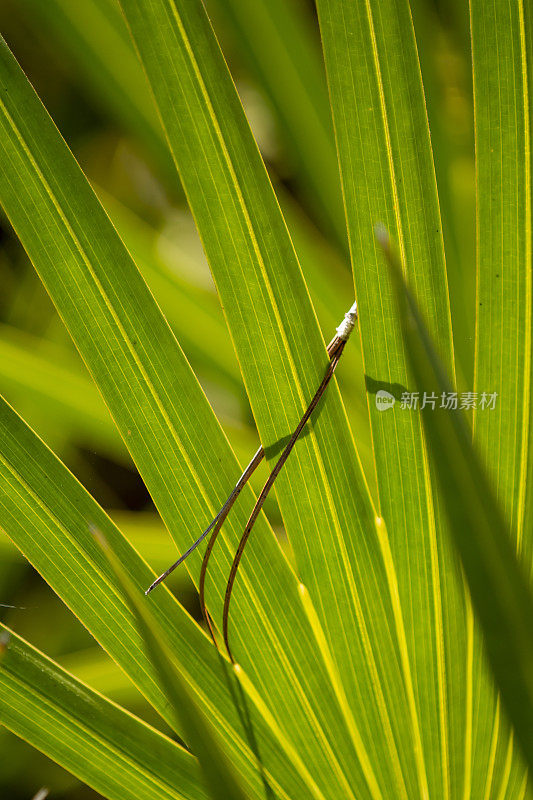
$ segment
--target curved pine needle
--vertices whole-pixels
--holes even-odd
[[[347,339],[334,338],[334,355],[331,360],[325,375],[319,387],[279,459],[272,470],[259,496],[250,516],[241,539],[233,561],[226,589],[223,612],[223,638],[229,658],[235,664],[229,643],[228,632],[230,604],[235,580],[245,547],[255,522],[270,491],[278,475],[286,461],[307,421],[316,407],[333,375],[342,354]]]
[[[213,642],[217,647],[217,643],[211,619],[206,607],[205,600],[205,578],[210,555],[213,549],[217,536],[235,501],[242,490],[255,470],[261,462],[264,456],[264,450],[261,445],[237,482],[232,492],[214,521],[216,523],[205,551],[200,572],[199,585],[199,599],[202,613],[208,627]]]
[[[264,454],[263,447],[260,447],[250,463],[239,479],[232,493],[226,502],[222,510],[213,522],[216,523],[205,551],[200,572],[199,585],[199,600],[201,609],[215,646],[217,645],[214,629],[205,601],[205,581],[209,560],[215,544],[217,537],[228,514],[242,489],[263,458]],[[329,344],[327,348],[328,356],[333,359],[341,343],[346,343],[336,335]]]
[[[198,546],[213,529],[215,526],[219,529],[232,507],[235,501],[242,489],[264,457],[264,451],[261,446],[256,452],[248,465],[240,477],[231,493],[220,510],[208,526],[197,539],[179,559],[175,562],[156,579],[145,592],[146,596],[171,574]],[[216,524],[220,521],[220,525]]]
[[[354,303],[337,330],[337,334],[328,345],[327,350],[330,360],[329,366],[321,383],[298,425],[269,476],[253,509],[239,544],[231,569],[226,589],[223,613],[223,633],[225,645],[230,659],[234,661],[229,644],[228,636],[229,610],[234,583],[246,544],[254,524],[268,494],[276,478],[288,457],[305,425],[318,403],[332,377],[357,318],[357,304]],[[238,496],[264,457],[264,450],[261,445],[241,475],[231,493],[218,513],[209,525],[183,555],[154,581],[145,593],[147,595],[177,568],[198,546],[212,530],[211,535],[203,557],[199,581],[199,593],[201,609],[215,646],[218,646],[210,616],[205,603],[205,581],[209,560],[221,528]]]
[[[213,542],[210,541],[206,550],[207,558],[211,552],[220,529],[230,510],[242,489],[264,457],[264,448],[260,446],[238,480],[234,488],[222,507],[209,525],[185,552],[151,584],[145,592],[145,596],[149,594],[173,572],[198,547],[208,534],[212,531]],[[328,346],[328,355],[332,358],[340,342],[345,341],[340,336],[335,336]],[[205,568],[202,562],[203,580],[201,572],[201,586],[205,581]],[[205,605],[201,600],[203,612],[207,622]],[[351,314],[356,316],[356,312],[349,311],[346,318]],[[203,589],[200,597],[203,598]]]

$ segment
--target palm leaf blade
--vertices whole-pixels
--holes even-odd
[[[83,684],[11,631],[5,628],[2,635],[8,634],[7,651],[0,661],[0,723],[57,761],[110,800],[148,800],[156,795],[167,800],[204,800],[207,796],[202,787],[196,760],[183,748]]]

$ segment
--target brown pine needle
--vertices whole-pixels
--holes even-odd
[[[250,516],[238,546],[232,565],[226,588],[223,613],[223,636],[228,655],[233,663],[233,657],[229,644],[228,632],[230,604],[235,581],[244,550],[254,524],[273,485],[303,429],[318,404],[332,377],[357,318],[357,306],[355,302],[337,330],[337,334],[330,343],[327,349],[330,360],[325,376],[286,446],[271,472],[259,496]],[[202,562],[199,582],[199,594],[201,608],[215,646],[217,645],[213,624],[205,603],[205,582],[209,560],[219,533],[224,522],[243,488],[264,457],[264,448],[260,447],[238,480],[233,490],[222,507],[207,528],[178,560],[156,579],[146,591],[146,596],[169,575],[194,551],[207,535],[212,532]]]
[[[214,643],[217,644],[214,629],[205,602],[205,581],[209,560],[215,544],[217,537],[224,522],[235,500],[249,478],[264,456],[264,451],[261,446],[241,477],[232,494],[225,505],[231,500],[231,503],[225,512],[219,516],[210,538],[203,558],[199,581],[199,599],[202,612]],[[341,343],[344,347],[344,342],[336,335],[327,347],[330,359],[334,357]]]
[[[339,340],[325,376],[279,459],[272,470],[259,496],[250,516],[241,539],[233,561],[226,589],[223,613],[223,635],[226,648],[230,661],[235,662],[229,643],[228,632],[230,604],[235,581],[244,550],[253,527],[267,497],[278,475],[286,461],[306,423],[315,409],[332,377],[346,343],[345,340]]]
[[[146,596],[170,575],[198,546],[203,540],[215,527],[220,520],[220,526],[229,512],[239,494],[251,475],[255,470],[262,460],[264,456],[264,451],[261,446],[256,452],[252,459],[238,480],[232,492],[225,502],[221,509],[213,519],[207,528],[188,549],[185,553],[156,579],[145,592]]]

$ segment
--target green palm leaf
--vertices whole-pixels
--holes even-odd
[[[400,397],[411,390],[388,274],[384,272],[373,238],[373,224],[382,220],[398,239],[414,290],[431,323],[431,331],[448,366],[452,363],[451,332],[441,227],[428,129],[412,23],[407,2],[347,3],[325,0],[318,5],[335,124],[356,288],[361,310],[361,330],[365,370],[376,388]],[[411,713],[417,756],[418,788],[411,788],[412,795],[447,797],[460,790],[463,766],[465,663],[460,657],[465,641],[464,602],[433,491],[421,426],[417,413],[395,406],[392,411],[382,412],[370,396],[370,412],[379,491],[379,511],[390,532],[390,548],[399,583],[399,610],[404,620],[407,642],[404,666],[406,681],[414,680]]]
[[[226,311],[257,423],[267,452],[294,427],[320,377],[321,349],[302,278],[273,195],[230,81],[223,81],[224,67],[207,21],[198,8],[194,12],[181,4],[126,2],[122,4],[147,72]],[[370,735],[362,738],[358,752],[372,793],[393,784],[400,793],[410,793],[404,782],[412,782],[416,767],[413,751],[398,749],[397,742],[413,735],[411,685],[404,692],[404,677],[394,649],[405,647],[403,620],[392,612],[390,595],[395,589],[394,569],[382,559],[387,540],[376,534],[375,517],[355,451],[350,451],[351,435],[337,397],[332,390],[317,421],[278,480],[280,506],[297,561],[298,570],[316,608],[332,658],[340,670],[347,702]],[[378,756],[375,731],[386,744],[386,758]],[[368,753],[382,775],[376,780],[368,768]],[[209,153],[209,169],[197,167],[202,153]],[[392,670],[387,680],[379,672],[383,662]],[[191,42],[206,42],[195,54]],[[308,486],[306,498],[294,487]],[[213,195],[216,181],[219,199]]]
[[[115,0],[83,0],[79,8],[54,0],[49,8],[30,11],[69,55],[106,112],[146,145],[163,165],[170,194],[157,213],[116,202],[112,179],[96,194],[7,47],[0,45],[0,201],[91,375],[83,375],[68,349],[51,341],[64,335],[54,321],[45,347],[14,329],[0,329],[0,383],[68,460],[77,441],[89,441],[105,456],[137,468],[178,551],[183,552],[214,517],[240,474],[240,466],[202,388],[203,384],[244,459],[257,447],[255,425],[267,462],[252,478],[255,489],[275,463],[327,369],[326,341],[353,301],[351,279],[337,251],[347,229],[360,321],[328,389],[275,483],[284,538],[276,537],[263,514],[258,519],[238,573],[229,623],[234,665],[164,587],[143,597],[154,575],[127,537],[159,567],[172,552],[156,553],[162,532],[119,513],[126,537],[58,459],[6,402],[0,402],[0,526],[104,650],[90,649],[92,663],[102,670],[108,653],[125,676],[100,675],[116,697],[142,711],[136,689],[199,759],[211,795],[290,800],[358,799],[524,800],[529,785],[518,742],[529,759],[531,595],[508,541],[508,527],[521,562],[531,572],[530,500],[531,282],[531,14],[526,3],[471,4],[477,163],[478,279],[475,393],[496,392],[501,400],[496,412],[475,411],[473,433],[485,466],[478,465],[462,415],[438,408],[455,387],[455,361],[442,230],[461,229],[442,219],[419,59],[434,81],[453,51],[434,12],[417,3],[415,37],[409,0],[318,0],[318,15],[330,97],[329,111],[308,12],[290,4],[217,0],[214,16],[236,33],[237,57],[244,56],[269,101],[294,161],[300,207],[322,208],[322,218],[311,224],[286,188],[273,188],[202,0],[120,0],[124,21]],[[136,719],[125,745],[128,713],[78,683],[15,636],[0,673],[0,720],[104,794],[146,794],[154,778],[150,740],[164,761],[161,791],[171,796],[201,796],[198,763],[182,749]],[[192,285],[181,255],[166,246],[160,231],[179,211],[178,173],[196,223],[225,317],[212,290]],[[228,572],[256,495],[247,485],[224,525],[206,575],[210,617],[220,631]],[[373,231],[383,221],[399,248],[418,323],[409,328]],[[60,745],[62,729],[73,729],[77,748],[103,748],[95,764]],[[468,305],[455,266],[451,310]],[[30,717],[32,704],[51,713],[51,730]],[[185,563],[197,585],[202,546]],[[339,215],[333,131],[346,217]],[[112,566],[90,532],[96,527],[108,543]],[[449,215],[457,190],[451,178],[442,212]],[[407,404],[416,391],[426,418]],[[76,141],[76,151],[92,173],[87,151]],[[451,156],[436,172],[458,170]],[[469,345],[461,340],[457,352],[467,362]],[[93,726],[87,723],[90,702],[98,709]],[[456,338],[472,325],[453,322]],[[435,34],[423,25],[430,17],[439,28]]]
[[[155,796],[169,800],[204,800],[207,796],[202,786],[197,762],[186,750],[83,684],[11,631],[4,627],[6,653],[0,658],[0,723],[54,759],[109,800],[147,800]]]
[[[238,471],[227,444],[183,356],[128,255],[63,142],[5,47],[1,67],[3,81],[9,86],[3,107],[3,137],[7,180],[3,184],[2,202],[92,372],[167,526],[174,531],[184,550],[191,538],[187,531],[200,529],[221,504]],[[361,744],[338,681],[331,683],[331,658],[317,661],[315,651],[316,624],[300,601],[299,584],[264,522],[256,525],[260,550],[252,553],[240,577],[248,591],[236,595],[234,635],[242,645],[235,650],[243,661],[249,694],[292,766],[276,780],[280,787],[290,774],[314,796],[350,791],[346,772],[363,785],[367,781],[352,753]],[[87,575],[78,584],[79,568],[66,575],[68,585],[48,552],[25,541],[24,550],[44,574],[36,556],[46,557],[46,577],[72,603],[81,601],[76,586],[87,582]],[[238,530],[244,528],[244,512],[239,509],[225,531],[229,543],[216,554],[212,578],[220,595],[229,567],[227,553],[233,550]],[[28,454],[21,452],[14,479],[12,466],[6,467],[10,502],[28,480],[24,464]],[[161,694],[145,665],[137,677],[161,710]],[[21,545],[28,532],[19,524],[10,504],[5,527]],[[84,514],[73,523],[78,536],[91,523],[103,529],[104,523]],[[298,631],[298,646],[290,651],[285,645],[288,630]],[[50,513],[31,530],[50,535]],[[117,623],[111,629],[114,647],[124,650]],[[102,626],[94,616],[91,625],[103,636]],[[92,612],[85,600],[84,618]],[[366,759],[363,769],[373,776]],[[91,572],[93,581],[102,565]],[[61,525],[58,539],[65,543]],[[316,340],[317,358],[322,350]],[[36,506],[31,494],[28,505]]]
[[[473,602],[483,629],[485,645],[503,698],[529,766],[533,766],[533,749],[531,735],[533,709],[533,594],[514,552],[512,539],[487,477],[471,444],[471,433],[461,410],[450,412],[440,409],[434,414],[426,408],[424,414],[424,422],[454,540],[460,554]],[[391,254],[387,234],[379,234],[391,263],[399,301],[405,345],[417,386],[423,386],[428,380],[442,392],[451,392],[451,385],[429,336],[426,325],[411,293],[404,283],[400,265]],[[523,784],[524,775],[522,770],[515,791]]]
[[[528,95],[530,63],[531,21],[525,17],[523,3],[510,6],[499,2],[488,18],[479,2],[471,2],[471,12],[477,167],[477,276],[475,390],[479,398],[496,393],[496,408],[474,411],[474,438],[480,448],[517,549],[528,566],[531,562],[533,539],[526,521],[526,473],[529,462],[531,358],[531,114]],[[483,765],[479,790],[511,792],[523,782],[523,769],[519,759],[513,757],[513,738],[496,696],[491,690],[492,678],[479,671],[472,671],[472,704],[478,711],[473,725],[472,762]],[[491,749],[488,754],[484,745],[487,728],[492,730]]]
[[[3,400],[0,404],[0,422],[3,446],[0,462],[1,501],[0,506],[2,526],[36,568],[145,696],[163,718],[174,725],[174,718],[153,667],[147,656],[134,617],[115,585],[116,580],[105,556],[97,545],[91,532],[93,526],[101,531],[136,587],[143,589],[154,579],[151,571],[98,505],[66,469]],[[228,668],[221,668],[220,659],[205,634],[166,590],[162,590],[152,605],[152,611],[180,665],[181,677],[187,682],[197,701],[210,714],[216,708],[216,718],[220,731],[234,743],[234,762],[252,785],[249,792],[260,796],[254,747],[259,747],[267,775],[281,794],[299,793],[305,797],[305,783],[291,765],[265,720],[254,717],[253,708],[246,707],[254,720],[255,739],[250,743],[242,708],[234,701],[238,688]]]
[[[136,618],[138,627],[144,642],[146,652],[159,678],[176,720],[180,720],[186,736],[198,758],[204,779],[210,795],[216,800],[225,800],[229,797],[235,800],[245,800],[245,796],[223,750],[223,742],[217,740],[215,732],[209,720],[195,703],[175,664],[171,653],[164,643],[164,636],[155,619],[146,606],[143,593],[138,591],[129,579],[116,557],[99,531],[95,530],[94,534],[102,549],[109,560],[117,582]]]

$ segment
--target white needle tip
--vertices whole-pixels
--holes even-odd
[[[357,318],[357,304],[355,301],[351,308],[345,315],[344,319],[337,328],[337,334],[339,338],[345,341],[348,339],[355,325]]]

